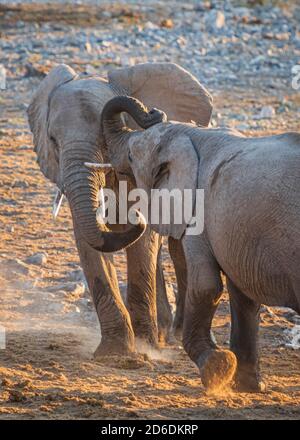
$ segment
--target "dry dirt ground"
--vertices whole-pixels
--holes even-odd
[[[107,418],[124,419],[128,418],[165,419],[297,419],[300,415],[300,351],[289,347],[289,332],[297,322],[297,317],[289,310],[264,308],[261,317],[260,343],[261,349],[261,370],[268,389],[265,394],[240,394],[229,390],[217,395],[210,395],[205,392],[195,367],[182,350],[180,343],[154,351],[146,347],[140,347],[140,353],[131,358],[110,357],[95,361],[92,355],[99,341],[100,333],[92,305],[80,276],[79,261],[74,243],[70,216],[67,203],[63,207],[58,220],[54,222],[51,215],[51,205],[54,192],[53,186],[45,180],[38,168],[31,146],[31,139],[26,120],[24,103],[28,103],[39,78],[19,78],[10,80],[15,92],[6,91],[0,98],[0,278],[0,324],[6,328],[7,346],[0,351],[0,419],[44,419],[81,418],[100,419]],[[238,113],[251,109],[254,102],[257,108],[267,104],[278,105],[277,92],[270,95],[258,86],[255,92],[236,89],[215,92],[215,105],[226,115],[227,111]],[[294,109],[300,104],[295,93],[282,89],[281,93],[289,102],[292,110],[281,115],[254,132],[250,130],[246,134],[261,135],[278,132],[284,129],[297,130],[299,117]],[[212,325],[219,344],[228,344],[230,319],[226,293]],[[124,255],[121,251],[115,258],[121,285],[126,282],[126,268]],[[164,261],[167,283],[175,285],[174,271],[166,251]],[[47,253],[47,261],[39,265],[29,264],[26,259],[37,252]]]

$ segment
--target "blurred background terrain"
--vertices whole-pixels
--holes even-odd
[[[16,2],[0,0],[0,89],[6,75],[6,90],[0,90],[0,241],[0,324],[6,328],[7,348],[0,351],[0,418],[297,418],[300,414],[300,319],[291,310],[263,307],[261,318],[261,367],[268,389],[266,394],[235,394],[229,391],[220,395],[206,395],[195,367],[187,358],[179,344],[155,351],[143,346],[135,359],[105,359],[95,362],[91,357],[101,335],[79,262],[74,242],[69,211],[66,202],[56,222],[52,221],[51,206],[55,189],[42,175],[36,163],[25,111],[35,89],[50,69],[58,63],[66,63],[79,72],[105,76],[109,69],[151,61],[169,61],[178,63],[193,73],[208,89],[214,98],[213,126],[230,125],[247,135],[258,136],[287,131],[299,131],[300,89],[295,81],[294,65],[300,64],[300,7],[298,1],[155,1],[97,1]],[[214,331],[219,343],[228,344],[230,320],[226,293],[214,321]],[[164,262],[170,300],[174,304],[175,276],[169,257],[165,251]],[[121,289],[126,290],[126,260],[121,251],[115,257]]]

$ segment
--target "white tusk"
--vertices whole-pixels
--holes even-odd
[[[101,169],[112,168],[112,165],[108,163],[96,163],[84,162],[84,165],[89,168],[96,169]]]
[[[58,189],[55,196],[53,203],[52,214],[55,221],[56,219],[58,214],[63,200],[64,198],[64,194]]]

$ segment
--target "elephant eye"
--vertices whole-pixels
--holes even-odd
[[[130,149],[128,153],[128,158],[129,162],[132,162],[132,157],[130,151]]]
[[[169,164],[168,162],[164,162],[161,164],[154,170],[153,175],[154,182],[153,185],[154,188],[161,182],[164,177],[167,177],[168,179],[169,173]]]

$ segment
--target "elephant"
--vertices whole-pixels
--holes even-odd
[[[166,292],[160,257],[161,238],[141,221],[129,229],[119,225],[99,225],[95,218],[98,205],[97,191],[104,186],[114,188],[119,181],[126,181],[131,188],[135,185],[134,178],[124,174],[84,168],[83,163],[97,161],[103,163],[106,153],[100,117],[104,105],[112,98],[124,93],[135,96],[152,106],[160,106],[176,119],[185,122],[193,120],[204,125],[209,125],[212,109],[212,97],[193,75],[174,63],[145,63],[127,68],[121,68],[110,71],[107,79],[97,76],[77,75],[72,68],[64,64],[55,66],[42,81],[33,96],[27,111],[30,128],[33,134],[34,149],[42,173],[64,193],[70,206],[76,243],[81,263],[100,323],[102,337],[94,356],[132,353],[136,348],[136,339],[143,339],[155,346],[170,334],[172,325],[172,315]],[[128,281],[126,305],[120,294],[112,252],[126,247]],[[186,285],[186,273],[183,265],[176,270],[180,277],[179,284],[177,317],[174,323],[182,328],[183,314],[182,299],[185,295]],[[171,247],[175,266],[181,263],[181,243],[173,243]],[[127,120],[127,124],[134,126],[134,121]],[[115,162],[124,160],[115,156]]]
[[[200,232],[195,234],[192,230],[192,218],[182,218],[181,223],[176,223],[174,214],[170,214],[170,221],[163,224],[161,212],[157,221],[150,224],[151,228],[161,235],[166,235],[182,242],[187,269],[187,294],[185,304],[183,330],[183,347],[197,366],[204,386],[213,391],[232,384],[238,390],[248,392],[265,391],[265,385],[260,376],[257,341],[261,305],[289,307],[300,314],[300,184],[300,133],[289,133],[265,137],[246,137],[234,129],[200,127],[193,123],[185,123],[167,120],[166,115],[154,108],[150,111],[134,97],[118,96],[106,103],[102,113],[102,125],[107,147],[120,146],[126,153],[128,161],[118,163],[112,159],[112,164],[120,172],[130,167],[135,177],[137,187],[145,191],[151,209],[155,191],[178,189],[182,192],[188,189],[192,194],[193,208],[196,213],[197,190],[204,190],[203,216],[204,224]],[[212,320],[223,292],[222,272],[225,276],[230,299],[231,319],[230,350],[218,347],[211,334]],[[143,130],[132,131],[125,126],[120,116],[121,112],[128,112]],[[149,115],[154,119],[162,122],[149,126]],[[184,209],[185,198],[181,197],[180,210]]]

